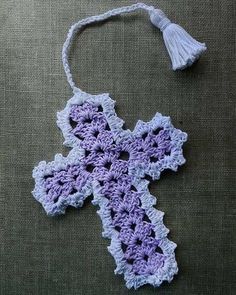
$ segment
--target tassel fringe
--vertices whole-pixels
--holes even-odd
[[[192,65],[196,61],[197,61],[202,53],[207,49],[205,43],[201,43],[196,40],[189,34],[180,26],[171,22],[161,10],[157,9],[150,12],[150,19],[154,26],[158,27],[163,33],[163,37],[165,45],[167,49],[172,62],[172,66],[173,70],[181,70]]]

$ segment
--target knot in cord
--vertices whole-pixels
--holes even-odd
[[[149,12],[151,23],[158,28],[163,32],[166,27],[171,24],[171,22],[166,16],[162,10],[158,9],[154,9]]]

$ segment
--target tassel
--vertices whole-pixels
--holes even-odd
[[[166,16],[163,11],[159,9],[155,9],[150,11],[150,19],[153,25],[157,27],[162,31],[163,35],[164,42],[167,49],[172,62],[172,66],[173,70],[181,70],[193,64],[207,48],[206,47],[205,43],[201,43],[193,38],[180,26],[171,22]]]

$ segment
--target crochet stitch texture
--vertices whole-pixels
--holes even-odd
[[[185,160],[182,153],[182,146],[187,138],[187,134],[178,129],[174,128],[169,118],[157,113],[151,121],[146,123],[139,120],[133,132],[122,128],[124,122],[116,114],[114,108],[114,102],[108,94],[94,95],[79,91],[68,101],[65,109],[58,113],[57,124],[62,131],[65,139],[64,144],[73,148],[66,158],[56,153],[54,161],[47,163],[43,160],[33,171],[33,176],[36,184],[33,193],[34,197],[41,203],[48,214],[53,216],[64,213],[67,206],[81,207],[85,199],[92,194],[94,197],[92,203],[101,208],[97,211],[101,218],[103,226],[103,237],[110,238],[111,243],[108,249],[113,256],[117,266],[114,273],[123,274],[128,288],[136,288],[148,283],[158,287],[165,279],[170,282],[178,270],[174,252],[177,245],[167,238],[168,230],[163,223],[163,213],[153,207],[156,203],[156,198],[149,193],[148,186],[149,182],[144,178],[148,175],[153,179],[159,179],[161,172],[166,169],[177,170],[178,166],[184,164]]]
[[[180,26],[171,22],[161,10],[142,3],[137,3],[132,5],[113,9],[102,14],[93,16],[83,19],[72,25],[68,32],[67,37],[62,49],[62,61],[68,82],[73,91],[74,95],[67,103],[65,109],[58,113],[57,123],[65,138],[64,144],[72,148],[67,157],[56,153],[54,161],[48,163],[41,161],[33,171],[33,176],[35,180],[34,196],[43,206],[48,215],[54,216],[60,214],[64,214],[67,207],[72,206],[78,208],[83,206],[84,201],[88,196],[93,195],[92,203],[100,207],[97,212],[101,218],[103,226],[102,236],[111,239],[111,243],[108,249],[114,258],[117,266],[115,270],[115,274],[123,274],[128,288],[137,288],[145,284],[150,284],[157,288],[164,280],[170,282],[178,271],[174,250],[177,245],[167,238],[168,230],[163,223],[163,213],[155,208],[156,198],[149,193],[147,176],[154,180],[159,180],[162,171],[169,169],[176,171],[179,166],[185,163],[182,146],[187,139],[187,134],[176,128],[172,125],[170,118],[157,113],[150,122],[138,121],[133,131],[123,129],[124,121],[116,116],[114,107],[115,103],[107,93],[92,95],[75,86],[70,69],[68,58],[71,43],[76,33],[82,28],[89,24],[105,20],[113,16],[141,9],[147,12],[153,25],[162,31],[164,41],[172,62],[173,70],[182,69],[192,65],[206,49],[205,43],[201,43],[194,39]]]

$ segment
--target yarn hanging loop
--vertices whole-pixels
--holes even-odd
[[[155,208],[156,198],[152,196],[148,188],[149,181],[159,179],[163,171],[168,170],[177,171],[178,167],[185,163],[182,146],[187,139],[187,134],[179,129],[175,128],[169,117],[157,112],[150,122],[138,121],[133,131],[124,128],[124,121],[117,116],[115,109],[115,101],[110,98],[108,93],[94,95],[84,92],[75,86],[68,61],[69,49],[74,36],[79,29],[91,23],[101,21],[115,15],[131,12],[137,9],[142,9],[148,12],[153,25],[161,30],[174,70],[181,69],[192,64],[205,49],[205,44],[196,41],[184,30],[179,26],[172,23],[161,10],[140,3],[129,6],[113,9],[103,14],[86,18],[72,25],[68,33],[62,52],[62,59],[67,79],[75,94],[68,101],[64,110],[57,113],[57,125],[61,130],[65,139],[64,144],[72,149],[66,157],[61,154],[56,154],[52,162],[41,161],[33,170],[33,177],[35,181],[35,187],[32,192],[35,199],[40,202],[48,215],[53,216],[64,214],[68,206],[80,208],[88,197],[93,195],[92,204],[99,206],[98,214],[101,218],[103,229],[102,236],[111,240],[108,250],[114,258],[116,265],[115,274],[124,274],[127,288],[137,289],[146,283],[158,288],[164,280],[170,282],[178,272],[178,268],[174,253],[177,245],[167,238],[169,231],[163,223],[163,212]]]
[[[76,23],[72,25],[68,32],[66,40],[63,46],[62,53],[62,60],[65,73],[67,77],[67,80],[73,91],[74,92],[83,92],[81,89],[75,86],[75,82],[73,81],[68,59],[69,52],[71,43],[77,31],[83,27],[92,23],[102,21],[111,17],[114,16],[126,13],[130,13],[136,10],[141,9],[147,11],[149,14],[151,23],[156,27],[159,28],[163,35],[164,42],[170,57],[172,64],[172,70],[182,70],[191,65],[195,62],[206,49],[205,43],[198,42],[180,26],[170,21],[162,10],[154,8],[153,6],[149,6],[143,3],[137,3],[132,5],[118,8],[108,11],[102,14],[93,16],[83,19]]]

